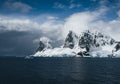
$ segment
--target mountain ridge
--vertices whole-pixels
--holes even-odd
[[[87,30],[83,32],[79,35],[78,35],[72,31],[70,30],[66,37],[64,41],[64,43],[62,47],[53,48],[49,47],[44,47],[43,50],[40,49],[44,43],[46,46],[51,44],[48,42],[47,42],[48,44],[47,45],[43,42],[40,40],[39,49],[38,47],[36,54],[35,52],[34,56],[39,56],[48,57],[57,56],[57,55],[61,57],[64,55],[69,57],[70,54],[70,56],[81,57],[87,57],[85,56],[92,57],[99,57],[99,55],[103,55],[104,52],[104,56],[102,57],[107,57],[112,56],[110,57],[115,57],[116,54],[119,55],[120,43],[120,42],[115,41],[114,39],[107,35],[105,35],[97,31],[93,32],[89,30]]]

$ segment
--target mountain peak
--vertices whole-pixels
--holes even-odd
[[[50,45],[51,41],[49,38],[45,37],[41,37],[39,42],[39,46],[36,51],[43,51],[47,49],[52,48],[51,43]]]
[[[63,48],[64,46],[66,48],[67,47],[73,49],[77,43],[78,37],[74,32],[70,30],[65,40]]]

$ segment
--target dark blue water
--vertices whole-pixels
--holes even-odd
[[[42,58],[26,59],[18,57],[0,57],[0,84],[120,84],[120,59],[116,58],[112,59],[113,58]]]

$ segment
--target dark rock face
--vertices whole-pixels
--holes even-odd
[[[69,32],[65,40],[64,46],[62,46],[66,48],[67,47],[73,49],[76,44],[76,39],[77,41],[78,37],[73,31],[69,31]]]
[[[83,33],[79,40],[79,46],[82,48],[86,48],[86,51],[89,52],[90,51],[90,47],[94,45],[94,39],[90,32],[88,31],[87,31]]]
[[[48,38],[44,37],[45,38],[41,38],[39,43],[39,47],[37,48],[36,52],[39,51],[44,51],[44,50],[52,48],[50,41]]]
[[[111,45],[115,43],[115,40],[112,38],[108,36],[101,34],[103,33],[98,33],[97,31],[97,34],[93,37],[95,37],[96,43],[94,44],[99,44],[101,46],[107,45]]]
[[[118,42],[115,47],[115,51],[116,51],[120,50],[120,42]]]
[[[36,51],[36,52],[39,51],[45,50],[43,49],[46,47],[44,43],[41,41],[39,42],[39,46]]]
[[[84,52],[78,52],[77,55],[81,55],[79,56],[84,57],[84,55],[87,56],[89,56],[89,53],[86,51],[82,51]]]
[[[98,32],[93,33],[88,30],[84,32],[83,32],[79,39],[79,44],[80,48],[85,48],[88,53],[92,47],[99,47],[107,45],[111,45],[115,43],[115,40],[110,37],[109,37]]]

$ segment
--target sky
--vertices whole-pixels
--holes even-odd
[[[89,29],[92,30],[96,30],[101,32],[107,35],[109,35],[113,38],[118,41],[120,41],[120,0],[33,0],[0,0],[0,56],[24,56],[34,54],[37,47],[38,47],[39,39],[42,37],[47,37],[52,40],[53,47],[60,46],[62,45],[64,40],[66,36],[70,29],[79,35],[82,31]]]

